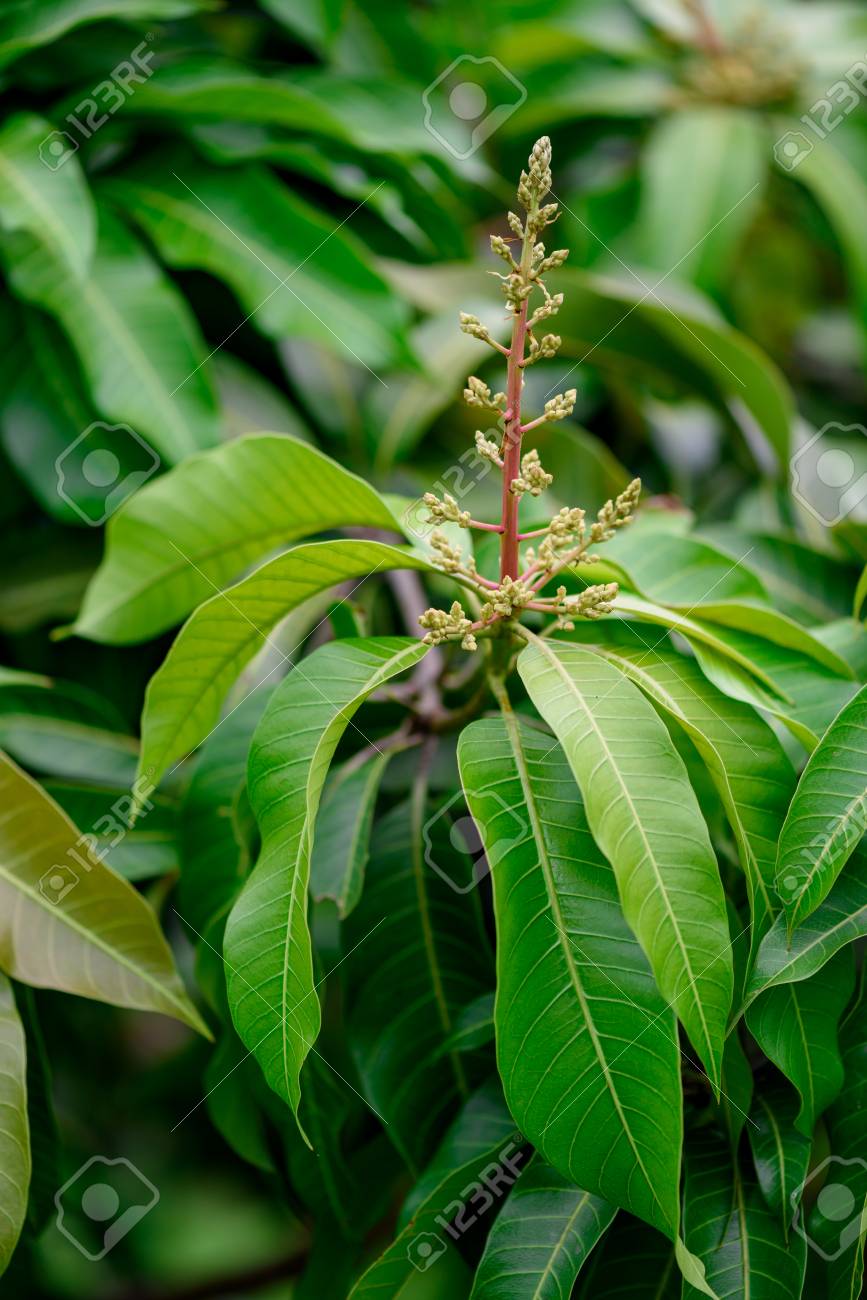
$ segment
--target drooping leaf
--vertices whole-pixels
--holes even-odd
[[[782,830],[776,872],[776,885],[785,909],[790,932],[816,909],[830,890],[867,828],[867,687],[863,688],[841,711],[811,755],[798,784]]]
[[[762,1050],[797,1089],[801,1099],[801,1107],[794,1125],[805,1136],[811,1136],[816,1121],[836,1097],[843,1083],[843,1071],[838,1042],[838,1023],[854,987],[854,965],[851,949],[838,953],[809,979],[768,989],[755,1000],[746,1012],[747,1025]]]
[[[31,1167],[30,1141],[27,1102],[25,1034],[16,1006],[11,984],[4,974],[0,973],[0,1165],[3,1175],[0,1185],[0,1275],[6,1270],[23,1226],[27,1210]]]
[[[658,645],[648,649],[636,638],[631,646],[627,643],[607,647],[602,652],[637,684],[666,713],[677,720],[697,748],[720,795],[736,839],[749,890],[752,921],[751,947],[754,952],[778,909],[773,891],[774,869],[779,836],[796,778],[791,764],[770,726],[749,706],[728,698],[708,681],[695,662]]]
[[[205,933],[218,915],[228,910],[251,866],[247,846],[243,841],[234,815],[246,781],[247,757],[251,739],[270,695],[270,683],[249,692],[231,711],[207,739],[196,758],[192,775],[183,797],[178,818],[178,846],[181,868],[176,909],[182,921],[196,933]]]
[[[710,643],[686,634],[705,675],[727,694],[750,704],[779,719],[808,752],[812,751],[836,714],[858,689],[855,681],[825,667],[806,655],[783,649],[761,638],[739,631],[718,626],[716,630],[726,649],[722,655]],[[741,664],[745,659],[752,671],[745,672]]]
[[[140,768],[155,785],[169,765],[193,749],[214,726],[227,690],[249,660],[268,643],[271,632],[285,615],[313,595],[351,580],[363,580],[367,575],[392,568],[430,569],[426,561],[412,552],[372,541],[335,540],[298,547],[265,563],[242,581],[204,602],[183,626],[166,659],[149,683],[142,720],[142,749]],[[283,660],[291,662],[293,646]]]
[[[766,172],[766,138],[757,117],[726,105],[689,107],[663,117],[652,132],[642,157],[642,205],[638,216],[639,246],[642,265],[713,290],[726,281],[732,255],[760,203],[762,182]]]
[[[416,1273],[437,1269],[440,1257],[454,1252],[453,1242],[461,1235],[457,1222],[465,1229],[485,1208],[490,1209],[519,1176],[524,1163],[521,1139],[495,1085],[487,1084],[470,1097],[411,1194],[411,1217],[402,1222],[396,1239],[367,1270],[350,1293],[349,1300],[381,1300],[406,1293]],[[430,1295],[438,1294],[435,1285]]]
[[[473,723],[461,736],[459,751],[461,775],[471,811],[481,831],[493,878],[498,935],[498,977],[495,1013],[498,1063],[508,1104],[522,1131],[562,1175],[615,1205],[625,1207],[671,1236],[677,1236],[681,1104],[675,1018],[656,991],[644,956],[621,916],[615,878],[592,838],[567,760],[549,737],[507,718]]]
[[[615,1208],[577,1187],[535,1155],[510,1193],[491,1230],[475,1278],[471,1300],[559,1300],[569,1295],[584,1262],[615,1216]]]
[[[684,1226],[688,1246],[704,1261],[709,1282],[721,1300],[800,1300],[807,1251],[802,1240],[793,1238],[786,1244],[781,1226],[767,1206],[756,1182],[735,1164],[726,1145],[711,1132],[693,1134],[687,1147]],[[684,1300],[697,1294],[688,1286],[684,1288]]]
[[[449,810],[457,805],[452,795],[444,803],[425,788],[424,767],[414,776],[410,801],[397,805],[376,824],[362,897],[343,928],[343,966],[349,1042],[364,1094],[372,1108],[385,1120],[389,1137],[411,1168],[419,1168],[428,1159],[456,1103],[465,1099],[474,1081],[474,1064],[455,1039],[463,1009],[472,1007],[493,981],[492,963],[467,862],[455,854]]]
[[[755,1096],[748,1133],[760,1189],[769,1208],[778,1219],[784,1237],[788,1238],[793,1216],[809,1166],[812,1142],[795,1127],[799,1107],[796,1095],[785,1085],[770,1086],[764,1081]]]
[[[352,524],[398,530],[393,515],[370,486],[313,448],[285,435],[263,434],[245,437],[188,462],[143,488],[108,523],[106,557],[89,588],[74,629],[77,634],[112,644],[125,644],[152,637],[169,628],[267,551],[302,536]]]
[[[7,246],[13,260],[39,256],[40,245],[45,245],[70,277],[81,280],[86,276],[95,246],[95,218],[93,202],[81,167],[74,157],[66,160],[70,165],[51,170],[49,154],[45,153],[54,133],[50,124],[34,114],[22,112],[7,118],[0,134],[0,228],[9,232],[27,232],[14,238]]]
[[[867,862],[863,850],[857,849],[826,898],[812,914],[798,924],[790,935],[785,916],[780,915],[761,943],[746,994],[747,1004],[766,988],[807,979],[821,968],[842,948],[867,935]]]
[[[314,339],[374,369],[408,356],[400,333],[406,312],[374,269],[351,231],[324,216],[264,168],[235,168],[229,186],[218,169],[205,167],[185,151],[152,165],[143,165],[107,182],[105,189],[149,235],[169,265],[205,271],[225,280],[254,324],[272,338],[299,335]],[[315,256],[326,242],[328,255]]]
[[[298,1113],[300,1069],[319,1032],[320,1009],[313,978],[311,939],[307,919],[307,894],[315,817],[332,755],[353,714],[374,689],[422,659],[428,648],[418,639],[374,638],[326,644],[294,669],[272,696],[252,741],[248,773],[248,794],[262,837],[262,851],[230,914],[226,927],[224,950],[232,1018],[241,1039],[256,1056],[271,1087]]]
[[[76,351],[94,399],[106,420],[124,430],[129,441],[137,441],[142,455],[141,477],[144,482],[157,470],[161,457],[169,464],[219,441],[217,407],[205,366],[206,350],[189,307],[147,252],[107,210],[99,213],[99,238],[89,275],[83,279],[73,277],[60,261],[44,249],[36,256],[13,259],[9,275],[16,292],[56,317]],[[81,432],[95,440],[99,427]]]
[[[317,835],[311,863],[311,894],[317,901],[331,899],[336,903],[340,917],[345,918],[357,903],[362,890],[365,866],[368,859],[371,830],[376,797],[385,766],[391,756],[389,751],[370,756],[363,764],[335,772],[326,784],[317,820]]]
[[[121,1006],[164,1012],[207,1034],[207,1029],[184,991],[167,944],[150,907],[132,886],[93,857],[85,839],[44,791],[4,755],[0,754],[0,889],[0,968],[17,980],[40,987],[49,987]]]
[[[722,888],[707,830],[684,766],[655,710],[629,680],[598,656],[577,646],[536,640],[519,657],[519,672],[534,703],[560,740],[583,795],[592,833],[614,867],[625,915],[648,956],[662,995],[676,1009],[715,1088],[719,1085],[722,1052],[733,981],[729,934]]]

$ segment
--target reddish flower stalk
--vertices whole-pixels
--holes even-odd
[[[507,404],[503,453],[503,471],[501,524],[502,530],[500,576],[517,578],[519,570],[518,522],[519,512],[519,496],[511,491],[511,483],[520,476],[522,434],[521,417],[521,401],[523,382],[523,365],[528,305],[525,299],[514,320],[507,372]],[[526,242],[521,264],[526,260]]]

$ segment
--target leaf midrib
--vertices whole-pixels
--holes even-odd
[[[633,823],[637,828],[650,863],[689,978],[685,991],[693,992],[696,980],[680,929],[662,880],[656,859],[627,787],[623,781],[618,765],[584,698],[558,658],[544,642],[534,636],[533,643],[553,665],[558,675],[577,700],[609,761],[610,769],[614,774],[632,816]],[[709,1062],[713,1061],[712,1045],[700,997],[693,996],[691,1000],[697,1011],[703,1029]]]
[[[654,1182],[649,1176],[626,1118],[603,1047],[599,1038],[580,975],[575,962],[554,883],[548,849],[534,793],[532,789],[516,716],[511,710],[503,710],[503,715],[517,768],[536,846],[542,867],[549,904],[554,915],[559,944],[565,958],[571,981],[583,1013],[595,1054],[619,1118],[645,1182],[665,1221],[669,1223],[669,1217],[657,1194]]]

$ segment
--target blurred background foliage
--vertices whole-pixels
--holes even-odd
[[[564,209],[556,244],[569,247],[559,362],[527,376],[530,405],[568,384],[579,389],[575,418],[539,447],[566,500],[594,507],[638,473],[664,506],[693,512],[698,532],[756,572],[784,609],[810,625],[849,614],[853,580],[867,559],[860,484],[867,471],[862,419],[867,311],[867,131],[860,87],[867,85],[867,16],[859,4],[765,0],[489,0],[397,4],[310,0],[217,4],[180,0],[8,0],[0,12],[0,257],[7,290],[0,311],[0,494],[4,579],[0,602],[0,744],[41,779],[81,826],[130,782],[144,686],[169,641],[118,649],[50,635],[73,617],[100,556],[102,489],[87,481],[79,435],[97,421],[125,476],[164,468],[246,431],[266,429],[307,438],[384,488],[414,496],[439,482],[451,490],[477,421],[459,398],[468,371],[500,381],[484,345],[457,332],[457,310],[476,311],[494,328],[502,316],[487,250],[530,144],[543,131],[554,140],[555,194]],[[250,1269],[260,1295],[283,1295],[295,1252],[305,1243],[304,1206],[287,1228],[282,1164],[245,1129],[245,1164],[210,1126],[233,1134],[231,1088],[200,1104],[207,1049],[174,1024],[39,994],[68,1172],[95,1149],[145,1150],[163,1205],[96,1268],[53,1234],[21,1253],[4,1295],[168,1297]],[[201,832],[190,833],[202,788],[234,792],[243,759],[226,748],[201,758],[192,783],[163,788],[157,810],[108,860],[166,903],[180,857],[243,843],[235,808],[201,800]],[[854,506],[843,520],[818,517],[791,488],[790,457],[831,421],[852,459]],[[293,628],[292,645],[323,615],[321,610]],[[488,508],[481,481],[472,513]],[[166,904],[165,923],[184,941]]]

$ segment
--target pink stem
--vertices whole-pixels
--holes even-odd
[[[520,476],[521,446],[522,431],[521,422],[521,394],[523,379],[521,366],[524,356],[528,304],[526,298],[515,316],[509,358],[507,382],[507,405],[503,460],[501,578],[517,578],[519,566],[518,539],[518,523],[519,497],[510,490],[512,481]]]
[[[492,524],[471,519],[470,518],[469,527],[477,529],[499,533],[503,533],[503,528],[502,524]]]

